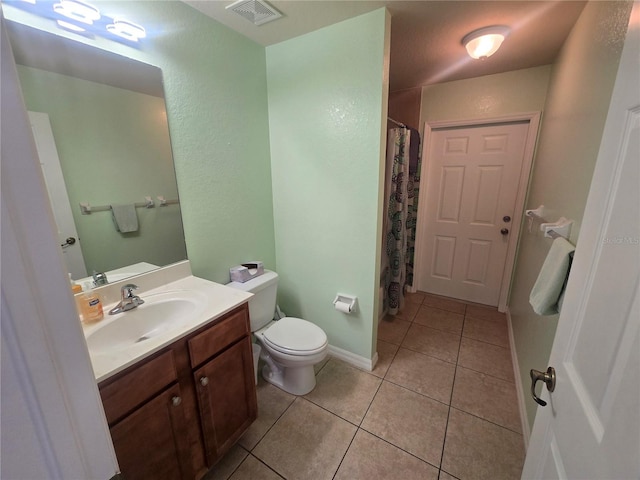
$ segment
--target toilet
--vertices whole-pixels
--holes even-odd
[[[296,317],[285,317],[278,320],[273,320],[276,304],[278,274],[272,271],[265,270],[262,275],[243,283],[231,282],[227,286],[255,294],[249,301],[249,308],[251,329],[262,349],[261,357],[265,362],[262,372],[263,379],[289,393],[296,395],[304,395],[312,391],[316,383],[314,365],[320,362],[327,356],[328,350],[327,336],[323,330],[311,322]]]

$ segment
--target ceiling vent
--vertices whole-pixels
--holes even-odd
[[[282,17],[283,15],[265,1],[261,0],[239,0],[227,6],[226,8],[240,15],[258,26]]]

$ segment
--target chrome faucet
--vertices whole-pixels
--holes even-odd
[[[95,270],[92,276],[93,280],[93,285],[96,287],[104,285],[106,285],[109,283],[107,277],[106,273],[102,272],[95,272]]]
[[[121,287],[121,301],[112,309],[109,312],[110,315],[113,315],[131,310],[143,304],[144,300],[134,294],[132,291],[138,289],[138,286],[134,284],[127,284]]]

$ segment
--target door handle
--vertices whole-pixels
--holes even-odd
[[[500,231],[501,234],[503,235],[507,235],[509,233],[509,229],[505,228],[502,228]]]
[[[73,245],[76,243],[76,239],[73,237],[68,237],[63,245],[62,243],[61,246],[61,247],[65,248],[66,247]]]
[[[533,398],[538,404],[545,407],[548,403],[536,396],[535,389],[536,383],[540,380],[544,382],[549,392],[553,392],[555,388],[556,378],[555,369],[549,366],[546,372],[541,372],[534,369],[530,369],[530,375],[532,380],[531,387],[531,394]]]

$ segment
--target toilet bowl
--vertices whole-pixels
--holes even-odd
[[[328,344],[326,334],[318,327],[310,322],[294,317],[285,317],[256,332],[256,338],[263,348],[261,357],[265,363],[262,372],[263,379],[294,395],[304,395],[312,391],[316,384],[314,366],[326,358],[328,351]]]
[[[325,332],[318,326],[308,321],[294,317],[285,317],[278,320],[273,320],[276,304],[276,296],[278,275],[274,272],[266,270],[264,274],[246,282],[230,282],[227,286],[249,292],[254,294],[249,303],[251,329],[262,348],[260,358],[266,363],[262,369],[262,376],[266,381],[287,392],[296,395],[303,395],[312,391],[316,383],[314,365],[322,361],[328,355],[328,341]]]

